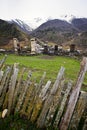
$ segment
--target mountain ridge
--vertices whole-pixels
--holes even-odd
[[[75,18],[77,19],[72,19],[71,24],[72,22],[72,26],[73,25],[81,31],[87,31],[87,18]]]
[[[59,45],[66,45],[66,43],[72,44],[76,44],[77,45],[85,48],[86,46],[87,48],[87,32],[86,34],[87,30],[87,19],[85,18],[75,18],[71,20],[71,23],[67,22],[68,21],[58,19],[50,20],[46,22],[41,25],[36,29],[33,31],[32,31],[31,35],[37,37],[42,40],[55,43]],[[84,33],[84,38],[83,36]]]
[[[20,41],[22,41],[26,39],[24,38],[29,38],[29,35],[22,31],[20,29],[16,24],[12,23],[10,23],[1,19],[0,20],[0,45],[4,45],[8,44],[10,40],[11,40],[15,37],[16,38]]]
[[[77,28],[76,28],[71,24],[66,21],[58,19],[53,19],[55,20],[51,20],[46,22],[41,25],[36,29],[31,32],[31,36],[32,35],[41,39],[44,40],[57,43],[61,43],[68,40],[68,36],[69,38],[73,36],[71,35],[75,35],[73,34],[79,32]]]
[[[69,43],[71,43],[69,44],[73,43],[83,46],[87,46],[87,18],[74,18],[70,21],[72,22],[68,22],[64,20],[59,19],[55,19],[49,20],[39,26],[39,27],[32,31],[28,30],[28,26],[26,26],[27,32],[24,27],[22,31],[22,26],[27,24],[25,23],[24,22],[20,20],[16,20],[16,23],[15,20],[8,22],[7,21],[8,26],[1,26],[5,23],[4,22],[6,23],[6,21],[2,20],[2,22],[0,24],[0,31],[1,31],[0,36],[1,37],[4,39],[6,38],[6,37],[7,36],[1,35],[3,33],[7,34],[6,33],[10,34],[7,37],[7,38],[11,37],[11,38],[16,37],[21,40],[25,37],[27,36],[39,38],[41,40],[45,42],[50,42],[55,43],[59,45]],[[1,45],[1,41],[2,41],[1,39],[0,43]],[[20,33],[20,37],[19,35]]]
[[[6,22],[16,24],[21,30],[29,34],[30,34],[31,31],[33,31],[33,28],[31,27],[23,21],[18,19],[13,19],[15,20],[8,21]]]

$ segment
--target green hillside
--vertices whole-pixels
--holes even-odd
[[[11,24],[3,20],[0,20],[0,45],[5,45],[9,43],[9,39],[10,40],[15,37],[18,38],[19,41],[21,41],[25,39],[26,37],[29,38],[29,36],[20,30],[15,24]]]

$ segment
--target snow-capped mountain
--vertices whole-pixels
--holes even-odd
[[[29,34],[34,30],[40,26],[44,23],[48,21],[54,20],[55,19],[59,19],[65,21],[66,21],[70,24],[72,24],[72,21],[75,19],[80,18],[73,15],[62,15],[58,18],[54,18],[50,16],[48,17],[42,18],[40,17],[34,18],[31,20],[21,20],[17,19],[9,21],[9,23],[14,23],[23,31]]]
[[[72,15],[69,15],[65,14],[67,15],[61,15],[60,18],[61,19],[66,21],[70,23],[71,23],[73,19],[77,18],[77,17],[71,14]]]
[[[32,27],[34,29],[35,29],[48,20],[46,18],[42,18],[38,17],[36,18],[34,18],[31,20],[25,22]]]
[[[29,33],[33,30],[40,26],[42,24],[48,21],[55,19],[59,19],[64,20],[70,23],[71,23],[71,21],[75,18],[77,18],[73,15],[61,15],[60,18],[54,18],[50,16],[48,17],[43,18],[39,17],[34,18],[30,20],[23,21],[18,19],[12,20],[10,22],[17,24],[20,28],[28,33],[29,31]]]
[[[20,29],[27,33],[29,33],[34,29],[29,25],[24,22],[24,21],[17,19],[9,21],[9,23],[13,23],[17,25]]]
[[[64,20],[70,23],[71,23],[72,20],[76,18],[74,15],[61,15],[61,16],[57,18],[49,16],[49,17],[42,18],[40,17],[34,18],[31,20],[25,22],[32,27],[34,29],[38,28],[40,25],[46,22],[51,20],[56,19]]]

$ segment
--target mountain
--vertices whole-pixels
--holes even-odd
[[[82,49],[87,51],[87,31],[79,33],[76,37],[75,37],[71,40],[71,44],[72,43],[76,44],[78,48]]]
[[[74,35],[78,32],[79,32],[79,30],[71,24],[66,21],[57,19],[53,19],[55,20],[50,20],[44,23],[36,29],[33,31],[32,31],[31,35],[32,35],[41,39],[42,40],[53,42],[57,43],[59,44],[64,42],[68,40]]]
[[[72,15],[73,14],[69,15],[65,14],[67,15],[61,15],[60,19],[64,20],[70,23],[71,23],[72,20],[76,18],[76,16]]]
[[[56,19],[52,20],[48,20],[48,21],[44,23],[35,30],[35,31],[40,30],[46,30],[50,28],[50,29],[54,29],[53,28],[59,32],[67,32],[76,31],[76,27],[75,29],[74,26],[73,26],[69,23],[67,21]]]
[[[65,16],[67,19],[67,21],[58,19],[50,20],[49,20],[41,25],[36,29],[32,31],[31,35],[36,37],[44,41],[45,42],[51,43],[55,43],[59,45],[61,45],[61,44],[65,46],[68,45],[72,44],[72,43],[76,44],[79,49],[83,49],[86,50],[87,46],[87,18],[77,18],[74,16],[69,16],[71,17]],[[69,23],[68,21],[69,19]]]
[[[6,21],[0,19],[0,45],[5,45],[9,43],[9,41],[13,39],[14,38],[16,38],[20,41],[22,41],[26,39],[27,37],[29,40],[29,35],[25,33],[21,30],[20,30],[19,26],[15,25],[17,24],[11,23],[10,23]]]
[[[35,17],[37,18],[30,19],[25,21],[25,24],[26,22],[28,26],[29,25],[33,30],[40,26],[42,24],[47,21],[47,18]]]
[[[87,48],[87,18],[77,18],[73,16],[67,17],[69,16],[63,16],[68,19],[68,18],[71,19],[69,22],[64,20],[56,19],[54,19],[48,18],[48,20],[39,26],[39,27],[32,31],[32,28],[26,24],[26,23],[22,21],[17,19],[15,20],[8,21],[0,20],[0,45],[4,45],[10,42],[9,41],[9,40],[15,38],[13,37],[18,38],[19,41],[23,41],[27,38],[30,39],[30,37],[35,37],[39,39],[45,43],[47,42],[55,44],[54,43],[61,45],[66,45],[68,42],[69,44],[73,43],[83,48]],[[43,20],[41,18],[37,18],[34,20],[38,23],[42,22]]]
[[[7,21],[10,23],[12,23],[16,25],[23,31],[26,33],[30,34],[31,30],[32,31],[34,30],[27,24],[23,21],[18,19],[14,19],[16,20]]]
[[[87,18],[74,18],[73,20],[72,18],[71,24],[78,29],[80,30],[78,31],[87,31]]]

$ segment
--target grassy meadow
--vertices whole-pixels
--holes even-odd
[[[66,57],[60,56],[50,56],[46,55],[30,56],[22,56],[12,55],[8,55],[8,56],[5,63],[7,65],[13,65],[15,63],[19,63],[20,72],[19,70],[20,73],[22,71],[20,70],[24,67],[26,68],[26,72],[24,76],[25,78],[29,69],[30,70],[32,71],[32,80],[34,80],[38,83],[41,78],[44,72],[46,72],[46,76],[45,83],[49,80],[51,80],[53,84],[57,76],[58,72],[61,67],[61,66],[65,67],[65,75],[66,81],[70,80],[71,79],[75,83],[76,80],[80,69],[80,61],[82,61],[77,59],[77,58]],[[84,83],[82,84],[87,85],[87,73],[85,76]],[[5,55],[0,55],[0,59],[2,59],[4,56]]]

